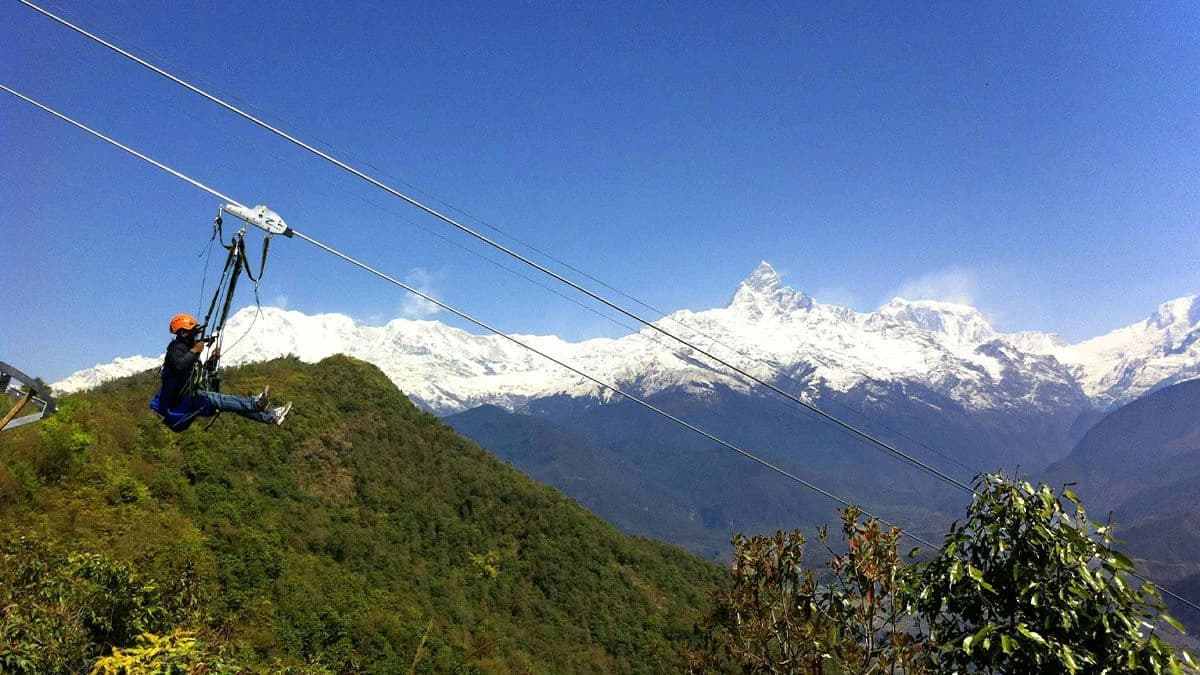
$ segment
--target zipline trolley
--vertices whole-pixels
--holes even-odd
[[[293,236],[293,231],[277,213],[264,205],[248,207],[235,203],[228,203],[220,206],[213,224],[212,240],[218,241],[228,254],[217,287],[214,292],[202,324],[201,340],[216,348],[206,365],[195,369],[190,387],[216,391],[220,390],[219,349],[223,330],[229,316],[239,277],[244,273],[255,286],[255,294],[257,299],[257,287],[265,268],[270,242],[273,235]],[[252,272],[244,242],[244,236],[247,230],[246,225],[252,225],[265,231],[259,271],[257,275]],[[223,231],[224,215],[231,215],[246,223],[225,244]],[[221,309],[212,322],[219,305]]]

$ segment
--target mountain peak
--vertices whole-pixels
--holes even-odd
[[[810,310],[813,305],[813,298],[786,285],[772,266],[764,259],[747,278],[740,283],[728,307],[743,311],[755,318],[767,316],[785,317],[795,312]]]
[[[913,325],[930,332],[965,344],[978,344],[995,338],[996,334],[994,330],[978,309],[967,305],[931,300],[908,300],[904,298],[895,297],[878,311],[878,315],[896,321]]]
[[[1165,328],[1178,324],[1182,327],[1190,327],[1200,323],[1200,294],[1182,297],[1160,304],[1148,319],[1152,324],[1160,328]]]
[[[922,299],[914,300],[898,296],[893,298],[881,309],[899,309],[915,307],[923,308],[927,310],[964,314],[979,314],[978,310],[970,305],[940,300]]]
[[[750,275],[741,284],[759,288],[771,288],[782,285],[782,281],[776,270],[767,261],[763,260],[756,267]]]

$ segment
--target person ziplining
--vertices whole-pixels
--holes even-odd
[[[270,407],[269,386],[256,396],[239,397],[201,388],[199,380],[211,379],[220,357],[218,346],[206,362],[201,362],[201,354],[211,338],[202,337],[203,327],[190,314],[178,314],[170,321],[170,330],[175,337],[167,348],[161,375],[161,385],[150,405],[172,431],[183,432],[199,417],[213,417],[225,410],[258,422],[282,425],[292,407],[291,401],[279,407]]]
[[[186,431],[198,417],[214,418],[222,412],[231,412],[258,422],[282,425],[292,407],[291,401],[279,407],[271,407],[268,386],[257,396],[234,396],[220,392],[220,339],[230,311],[238,280],[243,273],[255,284],[255,293],[265,267],[271,234],[288,234],[279,217],[264,206],[250,209],[236,205],[224,205],[214,220],[211,241],[218,241],[228,252],[226,262],[203,324],[190,314],[177,314],[171,319],[169,328],[174,338],[167,348],[161,373],[161,384],[150,405],[167,427],[176,432]],[[232,236],[228,245],[224,241],[222,215],[227,212],[267,230],[258,277],[254,276],[245,253],[244,227]],[[223,299],[215,326],[208,323]],[[213,349],[206,361],[200,357],[209,345]]]

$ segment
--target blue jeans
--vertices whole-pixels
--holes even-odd
[[[256,398],[251,396],[242,397],[202,390],[196,394],[205,397],[215,410],[232,412],[246,418],[265,423],[274,423],[276,417],[272,411],[260,411],[257,407]]]

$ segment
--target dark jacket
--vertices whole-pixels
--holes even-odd
[[[161,391],[164,401],[168,407],[175,407],[179,400],[179,396],[187,384],[194,366],[200,357],[199,353],[191,351],[195,341],[180,337],[176,337],[168,346],[161,373],[162,381]]]
[[[173,431],[182,432],[190,426],[196,417],[211,417],[215,412],[208,399],[193,392],[185,394],[193,369],[199,358],[199,354],[191,351],[195,341],[178,337],[168,346],[161,374],[162,384],[149,406],[162,417],[163,422]]]

